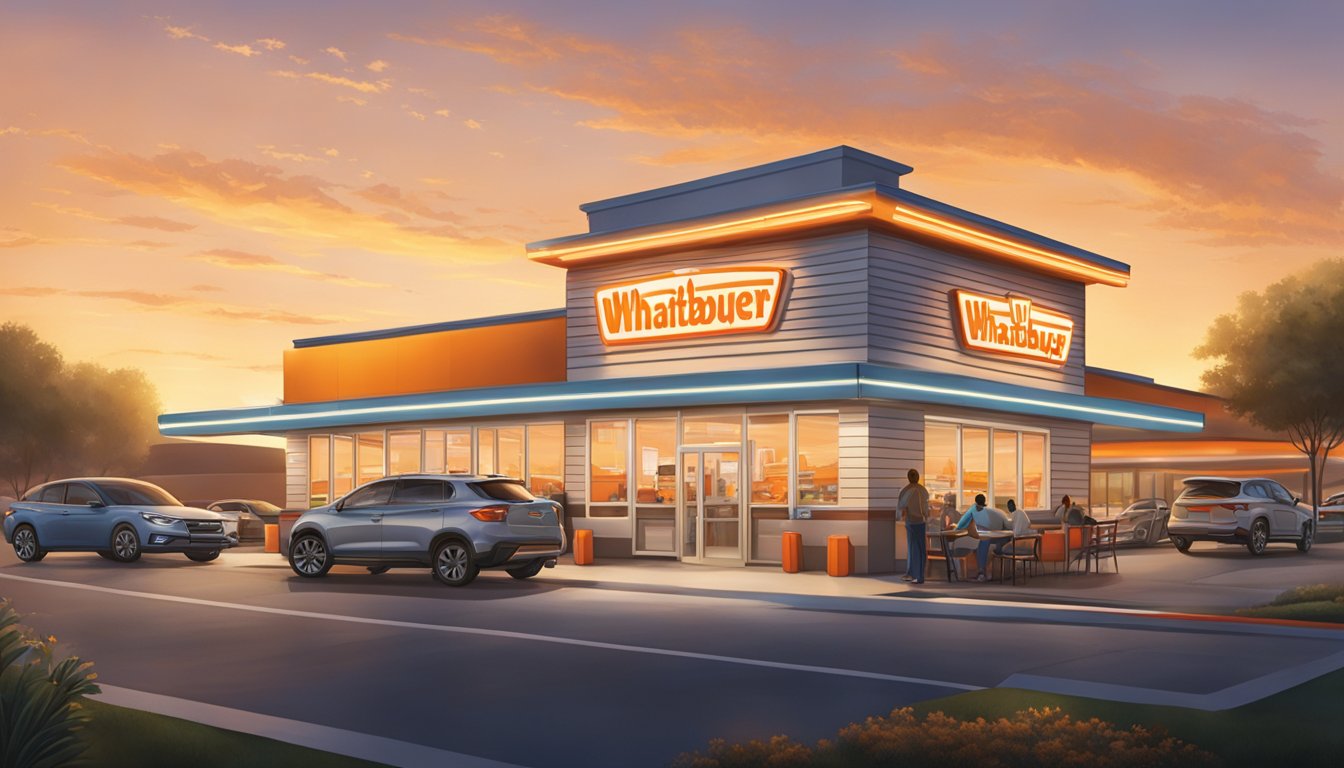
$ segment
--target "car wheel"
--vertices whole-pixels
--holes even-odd
[[[537,575],[541,571],[544,566],[544,560],[540,559],[536,559],[526,565],[506,570],[513,578],[521,580],[530,578]]]
[[[390,568],[390,566],[384,565],[368,566],[367,571],[373,575],[379,575],[387,572]]]
[[[212,550],[207,552],[188,552],[184,554],[188,559],[194,562],[202,562],[200,563],[210,562],[216,559],[220,556],[220,550]]]
[[[138,536],[134,529],[128,525],[123,525],[114,530],[112,538],[112,554],[115,561],[125,563],[133,562],[139,559],[141,555],[141,548]]]
[[[290,548],[289,559],[292,570],[301,577],[314,578],[325,576],[332,566],[332,559],[323,539],[317,535],[306,535],[295,540]]]
[[[1250,533],[1250,538],[1246,546],[1251,554],[1258,556],[1263,554],[1267,546],[1269,535],[1269,529],[1267,521],[1262,518],[1255,520],[1252,525]]]
[[[1191,547],[1192,541],[1184,537],[1176,535],[1171,535],[1170,540],[1177,550],[1178,552],[1187,553]]]
[[[434,576],[443,583],[452,586],[464,586],[474,580],[479,572],[479,567],[475,564],[473,555],[468,545],[456,539],[450,539],[439,545],[433,559]]]
[[[1300,552],[1306,553],[1310,551],[1313,542],[1314,534],[1314,526],[1310,521],[1304,524],[1302,536],[1296,544]]]
[[[17,528],[13,536],[13,544],[17,557],[24,562],[39,562],[47,555],[40,545],[35,529],[28,525],[24,525]]]

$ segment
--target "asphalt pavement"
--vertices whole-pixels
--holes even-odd
[[[267,721],[374,738],[486,761],[531,766],[658,766],[715,738],[738,740],[782,733],[810,742],[852,722],[922,700],[1000,684],[1214,709],[1245,702],[1344,665],[1344,632],[1153,619],[1149,614],[1053,608],[1048,621],[1024,609],[990,611],[970,593],[950,599],[890,596],[889,582],[865,579],[817,581],[819,594],[769,592],[756,586],[763,569],[728,570],[717,582],[694,566],[654,564],[640,579],[599,578],[562,567],[526,582],[488,571],[466,589],[440,587],[425,570],[395,570],[375,577],[360,569],[338,568],[324,580],[300,580],[279,557],[230,551],[214,564],[193,564],[179,556],[148,556],[129,566],[82,554],[51,554],[40,564],[20,564],[7,547],[0,551],[0,589],[41,633],[58,635],[64,648],[94,661],[102,683],[161,701],[254,715]],[[690,574],[703,588],[657,578],[664,571]]]

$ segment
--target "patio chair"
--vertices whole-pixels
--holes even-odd
[[[1025,583],[1029,571],[1040,566],[1042,555],[1042,536],[1038,534],[1031,534],[1020,536],[1014,536],[1009,544],[1000,555],[999,563],[1000,567],[999,581],[1002,581],[1002,571],[1005,564],[1011,569],[1011,576],[1012,582],[1015,586],[1018,564],[1021,563]]]
[[[1118,520],[1112,520],[1099,522],[1092,526],[1090,540],[1088,546],[1088,557],[1096,566],[1100,573],[1100,563],[1103,558],[1109,557],[1112,561],[1116,573],[1118,573],[1118,557],[1116,546],[1118,531]]]
[[[1075,563],[1081,564],[1082,572],[1086,573],[1089,568],[1090,547],[1094,525],[1090,524],[1083,525],[1065,525],[1066,557],[1065,574],[1071,571]]]
[[[947,572],[947,578],[949,583],[958,579],[951,550],[951,544],[953,537],[938,533],[931,533],[926,535],[926,550],[927,560],[931,561],[940,559],[944,561]]]

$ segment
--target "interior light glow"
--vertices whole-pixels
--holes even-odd
[[[938,237],[978,247],[1018,259],[1108,285],[1123,287],[1130,281],[1125,272],[1082,263],[1066,256],[997,236],[988,232],[968,227],[901,205],[896,205],[892,217],[893,221]]]
[[[713,239],[763,230],[842,219],[872,212],[873,203],[865,200],[843,200],[772,213],[678,229],[668,230],[614,240],[568,246],[545,247],[529,252],[529,258],[541,261],[575,262],[649,248],[689,245]]]

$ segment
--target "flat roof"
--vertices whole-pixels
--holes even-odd
[[[302,348],[399,337],[463,329],[537,321],[564,317],[567,313],[564,308],[491,316],[453,321],[391,328],[326,336],[297,339],[293,341],[294,348]]]

